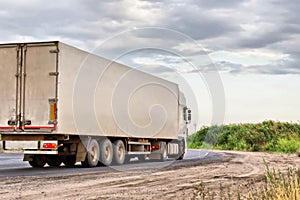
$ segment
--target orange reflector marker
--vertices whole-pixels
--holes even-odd
[[[55,119],[56,106],[55,102],[54,104],[50,104],[50,120],[52,123]]]
[[[50,114],[49,117],[49,122],[47,123],[52,124],[56,124],[57,118],[57,99],[49,99],[50,112],[48,113]]]
[[[44,143],[43,146],[44,149],[56,149],[57,148],[57,144],[55,143]]]

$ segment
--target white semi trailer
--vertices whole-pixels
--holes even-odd
[[[191,119],[191,111],[187,108],[184,96],[179,90],[178,85],[168,81],[89,53],[57,41],[48,42],[0,44],[0,132],[4,149],[10,141],[32,141],[34,146],[24,149],[24,161],[28,161],[32,167],[43,167],[46,163],[50,166],[59,166],[62,162],[67,166],[72,166],[77,162],[81,162],[84,166],[91,167],[100,165],[122,164],[133,157],[165,160],[169,158],[182,159],[184,155],[186,146],[187,125]]]

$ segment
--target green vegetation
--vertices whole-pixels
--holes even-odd
[[[253,180],[248,183],[245,189],[245,185],[236,185],[232,183],[231,185],[225,187],[221,185],[219,191],[213,191],[206,187],[204,183],[201,183],[194,187],[194,194],[193,199],[204,199],[202,200],[210,199],[208,200],[217,199],[240,199],[255,200],[259,199],[270,200],[286,200],[295,199],[295,200],[300,198],[300,190],[299,185],[300,177],[300,173],[299,169],[288,169],[288,173],[282,173],[280,170],[270,169],[266,164],[265,179],[257,183]]]
[[[236,124],[220,126],[204,127],[199,131],[192,135],[188,137],[188,148],[209,148],[229,150],[257,151],[279,152],[286,153],[295,153],[300,147],[300,124],[283,122],[265,121],[264,122],[255,124]]]

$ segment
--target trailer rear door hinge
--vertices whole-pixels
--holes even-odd
[[[59,72],[49,72],[49,75],[52,76],[58,76],[59,74]]]
[[[15,120],[8,120],[8,125],[11,126],[15,126],[17,123],[17,121]]]
[[[58,50],[49,50],[50,53],[58,53],[60,51]]]

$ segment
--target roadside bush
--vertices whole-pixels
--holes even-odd
[[[280,152],[287,153],[293,153],[297,152],[297,151],[300,147],[300,141],[298,140],[291,140],[283,139],[279,139],[278,143],[277,144],[275,149]]]
[[[251,124],[235,124],[220,126],[205,127],[200,130],[191,136],[188,137],[188,148],[205,148],[202,146],[210,146],[216,149],[234,150],[253,151],[268,151],[272,152],[295,153],[300,147],[300,126],[299,124],[283,122],[265,121],[261,123]]]

